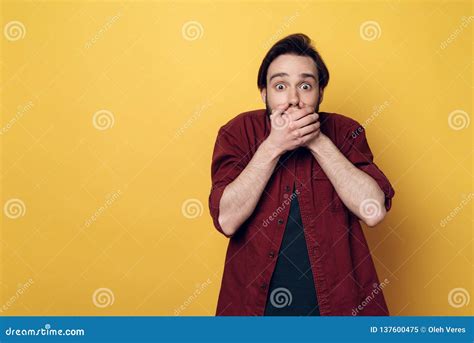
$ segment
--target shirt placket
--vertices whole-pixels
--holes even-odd
[[[271,241],[266,245],[268,252],[267,256],[271,259],[271,263],[262,274],[259,279],[258,286],[259,286],[258,307],[258,315],[264,315],[266,302],[271,280],[276,264],[279,251],[288,219],[290,205],[287,205],[284,210],[277,218],[274,225],[269,227],[273,232],[270,233]],[[279,187],[278,196],[274,198],[270,214],[290,198],[295,180],[294,174],[295,176],[296,161],[295,156],[292,155],[289,159],[285,161],[285,165],[280,167],[278,172],[281,173],[280,183],[274,187]]]
[[[310,220],[308,217],[308,213],[315,212],[311,205],[310,197],[315,196],[309,192],[307,188],[312,189],[312,187],[304,187],[303,182],[313,182],[309,159],[314,157],[301,155],[296,165],[295,172],[297,181],[296,186],[299,192],[300,208],[303,225],[303,229],[308,249],[308,253],[316,291],[320,313],[322,315],[328,315],[331,313],[330,304],[328,296],[329,292],[327,287],[327,283],[324,274],[322,255],[321,246],[317,238],[316,231],[318,227],[313,228],[309,226]],[[317,221],[312,225],[317,226]]]

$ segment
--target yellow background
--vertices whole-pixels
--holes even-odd
[[[256,85],[258,66],[269,47],[281,37],[300,31],[310,36],[326,62],[332,76],[320,110],[347,115],[366,125],[368,139],[378,165],[390,179],[396,191],[391,212],[377,228],[364,228],[380,278],[390,280],[385,292],[391,315],[472,315],[473,276],[472,191],[472,124],[455,131],[447,118],[454,110],[464,111],[466,121],[472,116],[472,17],[465,28],[461,18],[473,16],[472,2],[431,1],[417,2],[391,1],[369,2],[165,2],[2,1],[1,14],[1,116],[2,139],[1,194],[1,315],[176,315],[214,315],[228,241],[213,228],[207,205],[210,183],[210,162],[217,129],[239,113],[263,107]],[[113,117],[113,126],[101,131],[92,123],[95,112],[108,109]],[[25,36],[17,40],[6,39],[5,26],[13,20],[23,23]],[[363,39],[359,28],[367,21],[377,21],[380,35],[372,40]],[[10,199],[21,199],[24,211],[17,219],[4,206]],[[95,304],[94,291],[107,287],[109,300],[103,307]],[[448,293],[462,287],[463,307],[449,304]],[[439,223],[464,201],[470,199],[444,227]],[[189,21],[197,21],[197,32],[182,30]],[[107,207],[86,224],[105,203]],[[190,198],[192,206],[183,208]],[[381,112],[376,109],[388,102]]]

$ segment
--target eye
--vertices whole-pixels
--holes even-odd
[[[303,83],[301,87],[306,90],[307,90],[311,89],[311,85],[307,83]],[[304,88],[305,87],[307,88]]]
[[[275,87],[277,90],[283,90],[284,89],[284,85],[280,83],[278,84],[276,84]]]

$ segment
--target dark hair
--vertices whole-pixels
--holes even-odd
[[[323,60],[311,43],[311,39],[306,35],[302,33],[298,33],[287,36],[275,43],[267,53],[263,60],[258,72],[257,84],[260,91],[267,87],[266,81],[268,69],[273,60],[283,54],[292,54],[300,56],[309,56],[314,60],[318,72],[319,84],[319,88],[324,89],[327,85],[329,81],[329,72]]]

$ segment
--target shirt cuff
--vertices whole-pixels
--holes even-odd
[[[371,163],[371,164],[360,166],[359,169],[363,171],[373,178],[377,183],[383,192],[385,196],[385,200],[384,205],[387,212],[391,209],[392,203],[392,199],[395,193],[393,188],[388,180],[385,176],[378,168],[375,164]]]
[[[211,216],[213,220],[213,223],[216,229],[226,237],[229,238],[232,236],[226,234],[223,230],[218,220],[220,211],[220,201],[222,197],[224,190],[227,185],[223,185],[219,186],[213,186],[211,190],[211,192],[209,196],[209,207]]]

